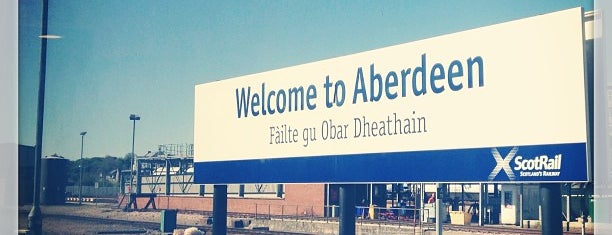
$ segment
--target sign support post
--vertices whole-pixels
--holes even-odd
[[[438,183],[439,184],[436,184],[437,189],[436,192],[435,209],[436,217],[436,234],[441,235],[443,234],[443,228],[442,224],[443,218],[443,211],[442,207],[443,205],[442,201],[443,197],[443,188],[446,185],[442,184]]]
[[[213,235],[225,235],[227,232],[227,185],[214,185],[213,206]]]
[[[562,234],[561,202],[561,195],[560,184],[556,183],[541,183],[540,186],[541,194],[542,216],[542,234],[546,235],[551,234]]]
[[[519,206],[520,206],[519,213],[520,213],[519,218],[519,224],[521,228],[524,228],[523,219],[523,201],[524,189],[524,185],[522,184],[520,185],[520,189]]]
[[[339,235],[351,235],[355,234],[355,185],[351,184],[344,184],[339,186],[340,206],[339,231]]]

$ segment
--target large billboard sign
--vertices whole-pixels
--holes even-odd
[[[548,182],[587,181],[587,130],[582,9],[576,8],[548,14],[321,61],[199,85],[195,89],[195,183],[304,183],[327,182],[345,183],[372,182]]]

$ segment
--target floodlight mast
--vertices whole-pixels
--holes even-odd
[[[81,152],[79,166],[79,172],[80,170],[79,177],[79,205],[82,204],[82,189],[83,171],[83,151],[84,141],[84,137],[87,133],[88,132],[84,131],[80,133],[80,134],[82,138],[81,145]]]
[[[133,128],[132,149],[131,154],[132,160],[130,172],[130,186],[129,190],[130,196],[130,204],[132,199],[132,198],[131,194],[134,192],[133,187],[134,174],[134,170],[133,168],[135,163],[138,164],[138,163],[135,158],[136,158],[135,154],[134,154],[135,134],[135,127],[136,121],[141,119],[139,115],[133,114],[132,113],[129,117],[130,120],[133,121]],[[139,167],[136,167],[136,177],[139,177]],[[136,190],[136,194],[140,193],[140,190]],[[139,185],[135,186],[139,188]]]

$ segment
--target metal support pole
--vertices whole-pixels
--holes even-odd
[[[587,217],[584,213],[582,216],[581,231],[581,235],[585,235],[586,233],[586,225]]]
[[[485,199],[484,201],[485,193],[485,189],[487,186],[487,184],[480,183],[479,196],[479,206],[478,210],[479,222],[479,226],[483,226],[484,224],[484,217],[485,213],[484,209],[485,207],[483,206]]]
[[[435,224],[436,230],[436,234],[441,235],[443,234],[443,226],[442,228],[443,215],[442,200],[444,195],[442,193],[444,185],[439,183],[435,185],[437,186],[435,205],[436,217],[436,226]]]
[[[168,159],[166,159],[166,169],[165,186],[165,195],[170,195],[171,191],[171,180],[170,173],[171,167],[170,160]]]
[[[419,186],[419,191],[420,199],[417,208],[419,209],[421,220],[419,221],[423,222],[426,222],[429,216],[429,212],[425,213],[424,206],[423,206],[425,203],[425,184],[421,183]]]
[[[572,189],[571,184],[568,184],[568,194],[566,204],[566,221],[568,225],[567,229],[568,229],[569,232],[569,224],[571,220],[571,201]]]
[[[462,208],[461,210],[465,212],[465,196],[464,198],[465,193],[464,189],[464,185],[462,182],[461,187],[461,208]]]
[[[516,226],[520,226],[521,214],[520,195],[520,190],[516,190],[516,188],[514,187],[512,187],[512,204],[514,205],[515,211],[515,217],[514,215],[515,220],[515,224]]]
[[[125,190],[124,185],[125,187],[125,182],[123,181],[125,181],[123,173],[118,169],[117,169],[119,172],[119,178],[120,192],[121,194],[125,194]]]
[[[83,156],[84,138],[86,132],[81,132],[82,141],[81,144],[81,150],[79,166],[79,205],[83,204],[82,203],[82,189],[83,171]]]
[[[137,170],[136,171],[136,194],[140,194],[141,192],[142,181],[140,173],[141,171],[141,165],[138,159],[136,159]]]
[[[373,184],[369,184],[369,204],[370,206],[373,205],[373,193],[374,195],[373,188]]]
[[[132,149],[131,154],[132,160],[130,170],[130,185],[129,192],[130,194],[134,192],[133,186],[134,174],[135,157],[134,153],[135,135],[135,120],[131,120],[133,121],[133,128]]]
[[[283,196],[284,189],[284,185],[282,184],[277,184],[276,196],[279,198],[282,198]]]
[[[339,229],[339,235],[355,235],[355,195],[356,191],[355,189],[355,185],[349,184],[339,185],[340,206]]]
[[[562,227],[561,205],[561,193],[560,184],[556,183],[544,183],[540,185],[541,194],[542,218],[542,231],[541,229],[543,235],[562,234],[563,226]]]
[[[133,121],[133,128],[132,149],[131,154],[132,160],[130,168],[130,180],[129,193],[130,195],[129,200],[129,204],[127,205],[131,205],[133,203],[132,200],[133,199],[132,194],[134,191],[133,183],[134,181],[134,166],[136,161],[136,157],[134,153],[135,137],[135,126],[136,120],[140,120],[140,117],[134,114],[131,114],[129,118]],[[139,169],[137,166],[137,171],[139,171]]]
[[[329,195],[330,197],[330,184],[325,184],[326,188],[325,191],[325,217],[331,217],[330,200]]]
[[[499,184],[495,183],[493,185],[493,194],[495,197],[499,196],[499,187],[498,189]],[[487,191],[488,193],[488,189],[487,187]]]
[[[484,184],[485,186],[483,192],[483,204],[482,209],[484,210],[483,215],[483,221],[484,221],[488,224],[493,224],[493,222],[496,224],[500,224],[501,214],[501,209],[500,205],[496,205],[495,207],[491,207],[490,204],[491,201],[489,195],[489,190],[488,184]],[[499,184],[493,184],[494,192],[494,197],[498,200],[501,198],[499,190]],[[494,220],[490,219],[492,214],[495,219]]]
[[[245,186],[244,184],[240,184],[239,187],[239,197],[244,197],[245,190]]]
[[[520,184],[520,188],[519,205],[520,210],[519,213],[520,213],[519,220],[519,224],[522,229],[524,227],[523,216],[523,208],[524,210],[523,203],[524,185],[525,184]]]
[[[213,235],[225,235],[227,232],[227,185],[214,185],[213,206]]]
[[[205,194],[205,185],[201,184],[203,185],[199,185],[199,194],[200,196],[204,196]]]
[[[42,217],[40,209],[40,194],[41,172],[41,161],[42,147],[43,127],[44,105],[45,83],[46,67],[47,37],[41,37],[41,50],[38,93],[37,116],[36,143],[35,149],[34,172],[33,206],[28,216],[28,228],[33,235],[38,235],[42,234]],[[42,29],[41,35],[47,35],[48,9],[48,0],[42,0]]]

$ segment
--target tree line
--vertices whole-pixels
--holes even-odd
[[[132,158],[130,152],[123,157],[110,156],[86,158],[68,161],[67,185],[69,186],[73,185],[75,186],[79,185],[79,178],[80,174],[79,165],[82,165],[83,169],[83,179],[82,186],[94,186],[97,182],[100,187],[109,186],[118,186],[117,175],[117,171],[125,170],[129,170]]]

